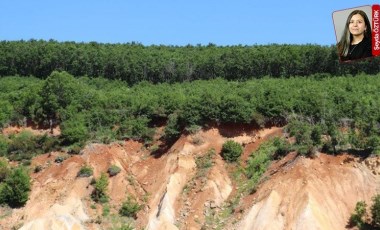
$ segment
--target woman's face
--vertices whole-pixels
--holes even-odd
[[[350,33],[354,36],[362,35],[364,32],[366,28],[365,22],[363,17],[359,14],[356,14],[352,16],[349,23],[349,29]]]

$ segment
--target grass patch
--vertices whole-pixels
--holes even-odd
[[[91,167],[86,165],[86,166],[81,167],[81,168],[77,174],[77,177],[89,177],[93,175],[93,169]]]
[[[122,216],[130,217],[135,218],[137,218],[137,212],[140,211],[143,206],[138,203],[135,199],[129,196],[128,196],[126,201],[124,202],[119,210],[119,214]]]

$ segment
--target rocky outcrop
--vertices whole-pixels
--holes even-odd
[[[365,167],[366,165],[371,171],[374,175],[379,175],[380,177],[380,157],[370,157],[364,160]]]

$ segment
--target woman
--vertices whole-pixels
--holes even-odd
[[[355,10],[348,16],[341,40],[338,44],[338,48],[341,61],[345,61],[358,59],[362,58],[371,57],[372,55],[371,27],[369,20],[365,12],[361,10]]]

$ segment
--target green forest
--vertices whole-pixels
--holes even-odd
[[[318,150],[333,154],[346,150],[358,155],[380,154],[380,59],[374,58],[347,64],[339,64],[335,46],[303,45],[279,45],[231,46],[219,47],[212,44],[205,46],[144,46],[138,43],[116,44],[83,43],[32,40],[28,41],[0,41],[0,128],[11,126],[32,126],[46,128],[60,126],[61,134],[58,138],[47,135],[35,136],[25,132],[8,136],[0,134],[0,155],[12,160],[22,161],[29,160],[35,155],[64,147],[71,153],[78,153],[87,142],[109,143],[118,140],[133,139],[150,145],[158,127],[164,125],[163,143],[171,143],[184,133],[191,133],[203,127],[233,123],[254,125],[258,127],[283,126],[290,137],[296,138],[294,148],[300,154],[311,156]],[[276,157],[286,154],[290,147],[278,141]],[[22,204],[25,200],[13,203]]]
[[[263,45],[251,45],[217,46],[211,43],[206,46],[201,45],[173,46],[156,45],[146,46],[135,42],[123,44],[105,44],[93,42],[87,43],[64,42],[36,40],[24,41],[0,41],[0,76],[33,76],[44,80],[54,71],[65,71],[74,76],[103,77],[107,79],[120,80],[132,85],[142,81],[148,81],[154,83],[170,83],[221,78],[228,80],[245,80],[261,78],[267,76],[277,78],[281,77],[306,76],[323,73],[328,75],[339,76],[350,74],[354,75],[362,73],[371,74],[377,74],[380,70],[380,59],[375,59],[347,64],[339,64],[336,46],[323,46],[310,44],[302,45],[281,45],[277,44]]]

